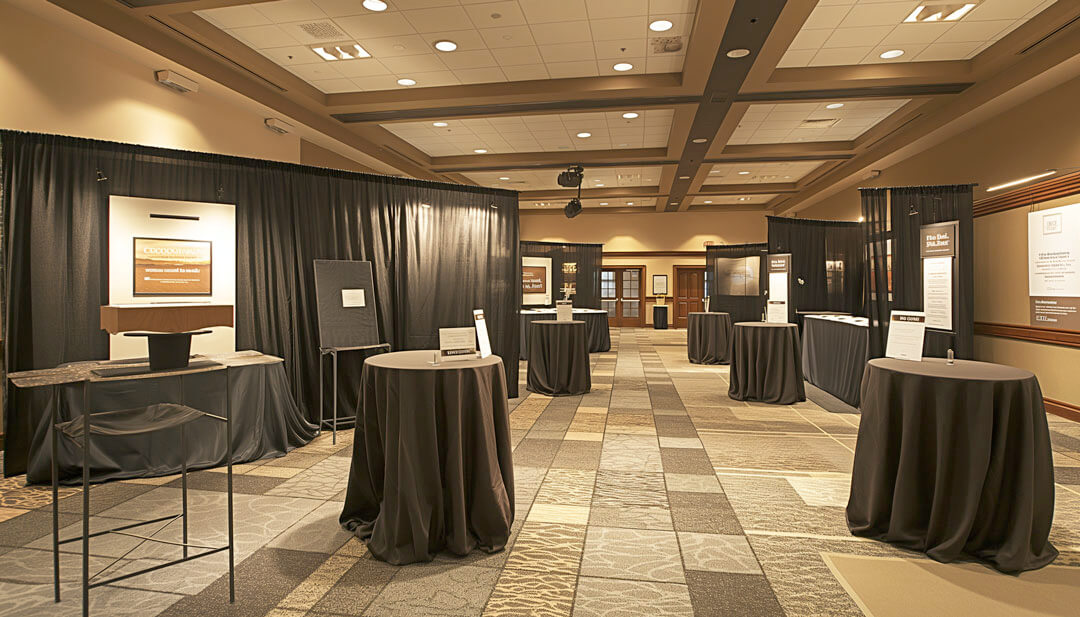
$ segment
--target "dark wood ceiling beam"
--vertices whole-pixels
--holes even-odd
[[[785,5],[786,0],[735,0],[707,81],[689,136],[691,140],[702,140],[701,143],[687,143],[683,151],[668,198],[666,210],[677,211],[687,196],[693,179],[715,140],[727,114]],[[698,6],[703,21],[708,19],[707,13],[722,3],[703,3]],[[733,49],[746,49],[750,52],[748,56],[736,59],[727,57],[726,53]]]
[[[580,164],[586,168],[620,167],[629,166],[652,166],[676,163],[666,158],[667,152],[662,148],[645,148],[586,151],[567,151],[457,156],[435,157],[431,158],[431,166],[433,170],[441,172],[465,172],[542,169],[562,169],[574,164]]]
[[[837,88],[814,90],[792,90],[749,92],[741,93],[735,97],[736,102],[757,103],[800,102],[819,102],[856,99],[865,100],[911,98],[959,94],[972,86],[973,82],[960,82],[956,83],[928,84]]]
[[[796,183],[754,183],[752,184],[703,184],[696,194],[703,195],[753,195],[787,193],[796,193],[799,189]]]
[[[657,198],[660,193],[660,186],[639,186],[637,187],[610,187],[582,189],[581,194],[581,199],[614,199],[637,198]],[[568,200],[577,196],[577,189],[547,189],[543,190],[528,190],[519,192],[519,200],[526,201]]]

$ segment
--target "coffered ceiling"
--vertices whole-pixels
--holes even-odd
[[[1020,85],[1080,57],[1080,2],[1060,0],[969,0],[882,0],[48,0],[281,113],[282,117],[372,156],[405,176],[520,190],[523,212],[556,214],[577,191],[558,186],[555,176],[571,164],[586,167],[582,191],[585,213],[708,210],[796,211],[883,162],[928,146],[942,131],[1001,97],[1016,96]]]

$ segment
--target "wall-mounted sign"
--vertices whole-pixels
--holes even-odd
[[[954,294],[953,275],[958,237],[958,221],[950,221],[920,226],[920,253],[922,260],[922,276],[923,311],[925,315],[925,327],[934,329],[951,330],[953,326]]]
[[[534,305],[550,305],[552,301],[551,269],[552,263],[551,258],[535,257],[522,257],[522,285],[523,297],[522,304],[527,306]]]
[[[769,280],[768,296],[766,320],[771,323],[789,323],[789,310],[788,303],[791,265],[791,254],[769,254],[767,258],[767,269]]]
[[[668,278],[666,274],[659,274],[657,275],[653,275],[652,280],[652,295],[657,296],[664,296],[668,295]]]
[[[1030,325],[1080,331],[1080,203],[1051,209],[1028,213],[1029,292]]]
[[[134,268],[133,291],[134,296],[212,296],[212,242],[208,241],[159,238],[133,237],[133,264]]]

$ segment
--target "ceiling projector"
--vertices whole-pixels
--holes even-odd
[[[579,165],[569,167],[566,171],[560,173],[557,180],[560,186],[571,188],[580,187],[582,182],[584,169]]]

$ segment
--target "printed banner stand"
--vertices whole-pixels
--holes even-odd
[[[486,358],[492,355],[492,351],[484,314],[483,309],[477,309],[473,311],[475,324],[475,329],[479,343],[480,357]]]
[[[767,258],[767,270],[769,278],[768,297],[766,317],[766,321],[770,323],[789,323],[789,297],[791,262],[791,254],[769,254]]]
[[[920,226],[921,241],[920,252],[922,263],[922,283],[923,311],[926,315],[925,327],[949,332],[953,329],[954,293],[954,273],[958,239],[958,220]]]

